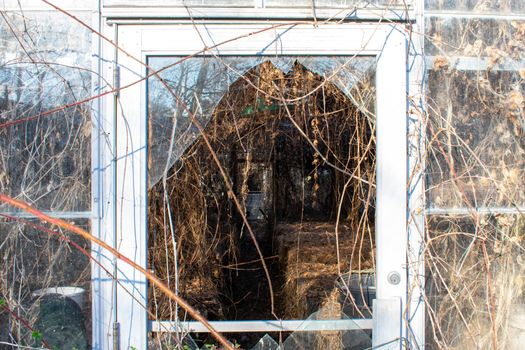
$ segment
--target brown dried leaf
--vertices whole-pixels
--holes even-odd
[[[509,95],[507,101],[507,103],[510,109],[521,109],[524,105],[524,97],[520,90],[514,90],[509,93]]]
[[[508,57],[507,53],[497,48],[490,46],[485,49],[485,51],[489,57],[489,61],[488,66],[489,69],[493,67],[495,65],[501,63],[504,58]]]
[[[481,39],[477,39],[473,44],[467,44],[464,50],[464,55],[469,56],[478,56],[481,54],[483,45],[483,41]]]
[[[524,22],[512,21],[511,23],[512,27],[516,29],[516,34],[521,35],[525,35],[525,24]]]
[[[446,57],[440,56],[439,56],[435,58],[433,63],[434,69],[441,69],[446,68],[449,66],[449,62]]]

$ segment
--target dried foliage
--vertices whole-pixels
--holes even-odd
[[[525,232],[523,210],[525,194],[523,186],[525,175],[525,129],[524,78],[516,62],[523,60],[525,51],[523,40],[525,24],[521,22],[490,19],[447,19],[431,18],[428,27],[427,53],[436,55],[433,66],[428,75],[428,118],[426,126],[427,169],[426,173],[427,205],[432,214],[426,217],[426,246],[425,251],[426,275],[427,341],[430,349],[495,348],[514,348],[518,339],[516,321],[522,315],[521,306],[525,301],[523,294],[523,236]]]
[[[431,207],[462,207],[466,206],[479,207],[500,206],[511,207],[524,204],[525,193],[522,184],[525,177],[525,127],[523,93],[523,80],[514,72],[463,72],[455,70],[447,71],[439,70],[429,72],[430,104],[430,116],[427,132],[429,142],[427,150],[429,157],[427,170],[428,178],[427,188]],[[453,100],[448,96],[458,96]]]
[[[234,194],[229,193],[208,148],[200,137],[195,139],[162,180],[149,191],[149,267],[170,286],[211,319],[270,318],[268,286],[261,271],[261,264],[231,199],[235,193],[247,211],[273,277],[279,317],[305,317],[325,304],[315,318],[344,317],[334,283],[346,272],[374,271],[374,238],[375,126],[370,96],[375,95],[372,76],[356,85],[351,98],[329,81],[297,63],[286,73],[267,61],[237,78],[216,108],[204,131],[234,186]],[[425,214],[424,245],[418,255],[425,260],[426,343],[429,349],[509,348],[517,336],[517,320],[525,313],[523,252],[525,189],[525,71],[521,63],[525,58],[525,23],[516,19],[427,16],[425,54],[432,59],[426,75],[426,110],[418,109],[424,140],[420,153],[425,165],[425,208],[413,208],[412,218]],[[91,105],[74,103],[91,94],[91,33],[57,12],[27,13],[19,2],[19,11],[0,12],[0,174],[0,192],[58,214],[90,211]],[[0,349],[5,343],[41,345],[15,315],[35,325],[38,305],[31,293],[40,288],[70,285],[86,288],[90,294],[90,263],[82,250],[90,251],[88,243],[72,238],[73,244],[32,218],[28,223],[9,216],[11,209],[2,205],[0,232]],[[470,1],[427,0],[424,5],[432,11],[452,10],[488,14],[523,13],[525,1],[516,0]],[[293,334],[283,348],[299,347],[337,348],[346,336],[334,331],[299,337]],[[151,286],[148,309],[152,318],[171,319],[186,317],[170,299]],[[65,104],[75,106],[47,116],[9,125]],[[191,338],[161,340],[179,347],[184,342],[196,347]],[[157,154],[151,151],[150,168],[157,166]],[[79,224],[88,227],[89,213]],[[377,4],[402,4],[380,0]],[[152,124],[150,129],[166,127]]]
[[[247,211],[251,210],[250,193],[261,193],[261,206],[254,215],[253,227],[272,267],[277,291],[290,289],[281,285],[281,281],[305,268],[304,262],[277,255],[278,250],[291,248],[285,255],[309,253],[312,258],[334,254],[326,269],[318,272],[319,280],[313,282],[322,298],[332,291],[339,271],[348,271],[352,248],[366,250],[365,259],[369,267],[373,266],[372,241],[374,206],[374,190],[369,184],[375,180],[375,156],[374,123],[357,109],[338,88],[296,63],[288,74],[266,62],[248,72],[231,87],[218,106],[206,129],[207,136],[223,165],[227,169],[236,191]],[[265,282],[260,273],[260,264],[237,213],[230,203],[229,194],[203,141],[198,139],[173,167],[165,184],[161,182],[150,191],[150,263],[159,277],[179,287],[184,296],[211,318],[259,318],[266,313],[270,317]],[[301,224],[277,225],[283,222],[307,222],[320,219],[330,224],[320,224],[332,238],[308,251],[308,242],[285,247],[277,236],[291,242],[296,241],[306,233],[296,229]],[[154,292],[150,311],[164,318],[173,318],[175,307]],[[293,293],[293,302],[289,302],[290,293],[283,291],[283,306],[279,312],[283,317],[298,317],[289,307],[296,302],[307,303],[307,292]],[[365,93],[372,94],[370,82],[365,80],[357,89],[369,89]],[[342,244],[338,247],[335,241],[336,219]],[[350,239],[350,226],[357,234]],[[257,286],[260,294],[255,297],[253,287]],[[338,248],[342,257],[338,264]],[[176,256],[178,269],[174,269]],[[320,300],[311,305],[320,305]]]
[[[523,238],[525,234],[525,222],[522,215],[483,215],[475,220],[469,216],[435,216],[428,219],[429,237],[427,264],[429,273],[427,289],[428,301],[428,330],[432,344],[437,348],[491,348],[493,339],[492,328],[495,323],[498,345],[507,349],[512,338],[508,338],[512,328],[512,321],[519,304],[523,304],[523,295],[525,264],[523,260]]]
[[[332,222],[310,222],[299,223],[285,223],[277,225],[276,230],[278,242],[279,256],[285,275],[283,295],[285,314],[289,317],[295,319],[304,319],[317,310],[333,293],[348,291],[344,288],[340,289],[335,282],[345,273],[351,271],[356,274],[368,270],[373,271],[375,266],[373,230],[373,226],[363,231],[364,237],[352,230],[350,225],[341,223],[337,229]],[[336,231],[339,239],[336,242]]]
[[[40,118],[33,117],[63,104],[72,104],[88,95],[91,89],[89,54],[90,42],[88,33],[83,30],[70,30],[73,24],[58,14],[27,14],[22,11],[2,12],[0,20],[0,126],[0,192],[27,202],[43,210],[58,212],[89,211],[91,187],[91,114],[89,105],[81,105]],[[85,335],[88,339],[91,327],[90,310],[91,285],[90,244],[31,218],[28,222],[19,218],[14,209],[2,203],[0,207],[0,300],[6,305],[0,306],[0,349],[26,345],[41,346],[39,338],[46,330],[39,315],[41,298],[32,294],[39,289],[71,286],[85,289],[83,298],[86,303],[81,311],[77,310],[69,315],[84,325],[78,326],[88,330]],[[88,227],[89,213],[77,221],[78,226]],[[57,42],[63,43],[57,48]]]
[[[4,349],[5,343],[18,344],[28,344],[41,345],[32,332],[47,333],[48,328],[38,326],[42,321],[40,310],[41,301],[49,296],[42,294],[34,294],[40,290],[59,287],[75,287],[84,289],[78,308],[72,308],[73,312],[69,316],[74,320],[82,324],[81,328],[87,330],[84,336],[89,337],[91,326],[89,315],[91,308],[91,266],[89,262],[90,246],[88,242],[69,233],[43,226],[36,220],[19,223],[14,222],[10,219],[0,223],[0,254],[2,258],[0,272],[0,299],[6,304],[7,308],[16,314],[36,330],[31,329],[11,317],[3,306],[0,312],[0,319],[2,327],[0,349]],[[85,219],[76,224],[85,227]]]

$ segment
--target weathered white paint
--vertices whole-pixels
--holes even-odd
[[[97,111],[92,114],[92,141],[93,145],[92,162],[92,201],[94,217],[92,221],[92,234],[113,247],[115,243],[115,155],[115,134],[116,126],[114,122],[115,102],[111,95],[106,98],[96,100],[94,107]],[[112,349],[112,325],[115,313],[115,304],[114,281],[99,265],[92,262],[92,348],[97,350]],[[93,94],[99,94],[104,84],[100,76],[112,77],[112,63],[115,59],[113,47],[95,37],[92,50],[104,60],[94,60],[95,64],[93,68],[99,75],[93,79]],[[92,255],[104,268],[113,273],[115,258],[112,254],[96,245],[91,245]],[[98,24],[99,16],[94,14],[94,26],[108,36],[112,36],[114,29]]]
[[[423,84],[425,72],[425,63],[423,58],[424,38],[422,30],[424,22],[423,5],[421,2],[416,9],[416,22],[412,28],[408,66],[409,89],[408,98],[408,168],[409,172],[408,191],[408,235],[407,258],[408,275],[407,298],[407,321],[407,348],[423,350],[425,346],[425,305],[424,294],[425,290],[424,233],[425,228],[424,213],[424,168],[425,134],[424,130],[425,124],[425,88]]]
[[[357,0],[346,2],[336,1],[320,3],[316,1],[317,6],[313,9],[311,0],[306,0],[307,6],[296,1],[279,1],[269,5],[266,0],[243,1],[225,1],[219,2],[213,1],[194,3],[194,2],[147,0],[136,1],[130,0],[113,0],[104,2],[102,15],[110,20],[135,18],[146,19],[200,19],[213,20],[221,19],[236,20],[240,19],[251,20],[257,19],[286,20],[294,19],[323,21],[327,19],[352,21],[357,19],[375,21],[405,21],[410,18],[414,18],[412,1],[398,1],[384,0],[383,4],[374,4]]]
[[[101,15],[111,20],[120,20],[132,18],[151,19],[190,19],[237,20],[241,19],[252,20],[257,19],[288,20],[292,19],[303,20],[313,20],[312,8],[299,7],[295,8],[278,7],[268,8],[251,7],[205,6],[199,7],[191,6],[189,11],[183,6],[166,5],[162,6],[152,6],[150,0],[148,3],[135,6],[117,5],[105,6]],[[343,8],[334,8],[320,7],[315,9],[315,16],[318,21],[329,19],[334,20],[350,21],[354,20],[387,21],[405,21],[409,18],[413,18],[411,5],[389,5],[387,6],[347,6]]]
[[[146,267],[147,261],[147,230],[146,226],[147,200],[147,121],[145,117],[145,106],[146,86],[143,82],[120,91],[116,123],[117,140],[116,149],[117,160],[116,165],[116,249],[122,254],[141,266]],[[138,349],[147,349],[147,315],[145,307],[147,307],[147,285],[145,276],[126,264],[119,262],[117,276],[120,282],[116,289],[116,318],[119,325],[120,349],[127,349],[131,347]],[[129,53],[132,57],[141,58],[142,39],[139,27],[119,27],[119,46]],[[138,62],[123,53],[119,53],[118,64],[120,71],[120,86],[124,86],[133,82],[145,74],[145,68]]]
[[[400,347],[400,335],[406,332],[401,332],[400,313],[406,304],[407,282],[407,162],[407,39],[400,27],[392,31],[387,38],[378,60],[376,74],[376,120],[377,160],[376,229],[376,279],[377,301],[374,305],[373,315],[374,319],[373,344],[382,344],[392,341]],[[399,283],[395,284],[388,279],[390,274],[399,274]],[[394,310],[390,300],[395,300],[398,308]]]
[[[401,340],[403,336],[402,305],[400,298],[394,297],[377,298],[373,301],[374,319],[372,334],[372,349],[391,350],[400,350],[403,344]]]

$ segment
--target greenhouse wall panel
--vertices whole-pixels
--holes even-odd
[[[525,0],[289,0],[148,0],[3,0],[0,11],[0,350],[17,348],[74,349],[203,349],[226,344],[226,339],[242,349],[264,350],[291,349],[368,349],[395,327],[390,346],[407,349],[521,349],[525,343],[524,247],[525,224]],[[378,228],[389,196],[406,198],[405,219],[391,220],[390,237]],[[394,161],[383,157],[384,143],[392,140],[400,124],[408,152]],[[405,105],[401,120],[385,133],[378,114]],[[402,269],[380,263],[401,254]],[[396,190],[387,187],[404,171],[408,173]],[[399,299],[384,297],[400,286],[404,292]],[[388,108],[381,104],[397,95],[405,96]],[[221,332],[213,333],[198,317],[202,316]],[[396,90],[380,90],[395,80]],[[404,227],[400,235],[394,226],[399,221]],[[393,45],[393,37],[402,39],[400,46]]]

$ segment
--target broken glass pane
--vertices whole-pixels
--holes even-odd
[[[288,73],[295,62],[300,63],[309,70],[323,77],[337,86],[355,103],[373,114],[373,97],[363,88],[361,93],[352,89],[358,81],[362,80],[368,70],[373,66],[374,57],[345,57],[341,56],[329,57],[300,56],[296,57],[260,57],[195,57],[178,62],[181,58],[167,57],[149,57],[148,64],[154,71],[167,67],[159,75],[162,81],[154,77],[148,80],[150,140],[149,147],[149,187],[153,186],[180,157],[183,153],[199,136],[199,127],[191,120],[189,112],[194,114],[197,122],[202,128],[206,127],[217,105],[233,83],[238,80],[250,69],[266,61],[270,61],[273,65],[284,73]],[[170,86],[168,90],[164,84]]]
[[[370,304],[359,301],[350,306],[348,300],[358,300],[362,290],[373,289],[359,280],[344,291],[337,284],[342,273],[374,271],[375,166],[374,57],[302,56],[268,57],[239,56],[213,57],[192,57],[179,63],[177,57],[150,57],[150,64],[157,70],[166,67],[160,74],[162,81],[155,77],[149,79],[149,159],[150,179],[148,224],[149,266],[210,320],[272,319],[276,313],[284,319],[302,319],[319,309],[328,295],[335,290],[343,291],[339,303],[361,317],[370,317]],[[185,316],[155,288],[150,288],[149,309],[162,320]],[[233,204],[232,197],[237,198],[238,208]],[[254,239],[260,247],[259,253],[254,246]]]

